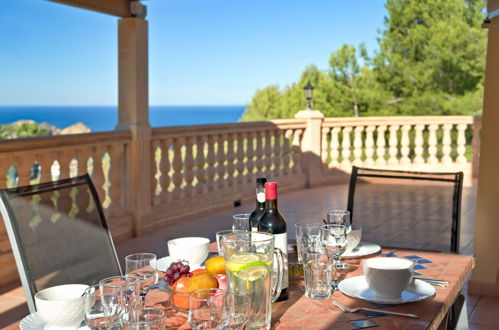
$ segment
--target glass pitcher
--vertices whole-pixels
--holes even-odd
[[[284,256],[283,252],[279,249],[274,247],[274,238],[271,234],[256,232],[241,232],[232,234],[225,235],[222,241],[224,248],[224,254],[226,269],[228,291],[235,293],[250,296],[250,316],[246,329],[269,329],[270,327],[272,310],[271,305],[279,296],[282,288]],[[277,279],[273,289],[271,286],[272,273],[274,258],[274,254],[277,265]]]

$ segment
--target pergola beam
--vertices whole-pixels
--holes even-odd
[[[130,0],[48,0],[55,2],[73,6],[102,13],[116,16],[121,17],[131,17],[132,15],[130,7]]]

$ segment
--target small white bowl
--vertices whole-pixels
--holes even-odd
[[[184,238],[179,238],[168,241],[168,245],[169,255],[175,259],[186,260],[188,261],[190,265],[199,265],[203,263],[206,259],[209,253],[209,245],[210,241],[208,238],[200,237],[182,237]]]
[[[37,311],[39,316],[46,324],[50,325],[70,327],[72,326],[79,327],[84,317],[84,299],[83,294],[88,286],[89,285],[77,284],[68,284],[51,287],[40,291],[35,294],[35,300]]]

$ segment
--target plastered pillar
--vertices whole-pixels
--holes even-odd
[[[134,224],[134,235],[140,235],[152,231],[151,212],[151,142],[151,128],[149,122],[148,83],[148,22],[143,18],[131,17],[119,19],[118,24],[119,102],[119,120],[116,130],[129,130],[132,134],[132,139],[128,156],[126,173],[128,186],[125,186],[129,209],[132,213]]]
[[[306,171],[308,175],[307,187],[312,187],[320,185],[322,181],[321,147],[322,138],[321,135],[322,123],[324,116],[319,110],[303,110],[298,112],[295,116],[296,119],[304,119],[308,122],[303,136],[301,145],[302,155],[302,166]]]
[[[488,42],[484,94],[484,104],[482,121],[479,170],[478,180],[477,207],[474,242],[475,266],[468,288],[470,293],[495,296],[499,296],[499,285],[498,281],[499,271],[499,154],[498,150],[499,136],[499,82],[499,31],[498,27],[491,27],[488,32]]]

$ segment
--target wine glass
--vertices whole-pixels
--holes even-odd
[[[216,329],[214,330],[225,329],[228,323],[228,316],[224,309],[224,297],[227,291],[215,288],[210,288],[206,289],[200,289],[192,292],[190,299],[189,323],[193,330]]]
[[[125,257],[126,269],[125,274],[130,277],[137,278],[139,285],[139,293],[143,299],[147,293],[147,291],[154,287],[158,281],[158,274],[156,266],[156,255],[151,253],[136,253]]]
[[[328,255],[333,257],[333,266],[336,271],[334,277],[332,281],[332,287],[335,291],[337,288],[336,274],[338,269],[346,267],[340,261],[341,255],[345,252],[347,245],[347,239],[346,226],[338,224],[330,224],[321,226],[320,231],[320,237],[321,243],[325,250]],[[346,264],[348,269],[349,265]]]
[[[84,316],[86,324],[88,327],[94,330],[103,329],[121,329],[121,322],[120,318],[123,311],[123,298],[121,288],[116,285],[99,285],[90,286],[85,290],[84,297]]]
[[[334,209],[335,210],[328,211],[326,215],[326,223],[329,224],[337,224],[344,225],[346,226],[347,234],[351,231],[351,220],[350,211],[346,210]]]

